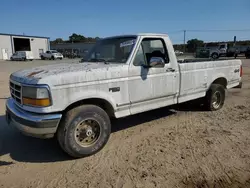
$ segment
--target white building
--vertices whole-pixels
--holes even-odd
[[[20,35],[8,34],[0,33],[0,59],[6,60],[10,59],[11,55],[17,51],[32,51],[35,59],[40,59],[40,58],[39,54],[46,51],[50,49],[50,46],[49,37],[29,36],[24,35]]]

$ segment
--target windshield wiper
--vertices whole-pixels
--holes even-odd
[[[109,64],[109,61],[108,61],[104,59],[93,58],[88,61],[90,62],[104,62],[104,64]]]
[[[90,62],[105,62],[107,60],[103,59],[93,58],[88,60]]]

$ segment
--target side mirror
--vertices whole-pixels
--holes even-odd
[[[163,58],[159,57],[152,57],[150,58],[149,67],[162,68],[165,66],[165,62]]]

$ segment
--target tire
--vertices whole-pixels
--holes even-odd
[[[207,109],[205,110],[214,111],[221,109],[223,107],[225,99],[225,90],[224,86],[223,86],[219,84],[212,84],[205,97],[204,106]]]
[[[76,158],[80,158],[92,155],[96,153],[102,149],[106,144],[109,139],[111,131],[111,126],[110,119],[107,113],[101,108],[97,106],[93,105],[83,105],[70,110],[66,113],[59,126],[57,133],[57,138],[60,146],[66,153],[72,157]],[[94,125],[97,127],[90,127]]]
[[[50,58],[53,60],[55,60],[55,57],[53,56]]]
[[[45,60],[44,56],[41,56],[41,60]]]
[[[213,58],[211,59],[218,59],[219,57],[220,56],[216,53],[212,53],[211,57]]]
[[[22,58],[23,61],[26,61],[26,58]]]

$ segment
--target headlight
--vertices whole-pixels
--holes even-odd
[[[33,106],[43,107],[47,107],[51,105],[51,102],[49,92],[47,88],[45,87],[35,87],[23,86],[22,89],[22,97],[23,103],[24,105]]]

